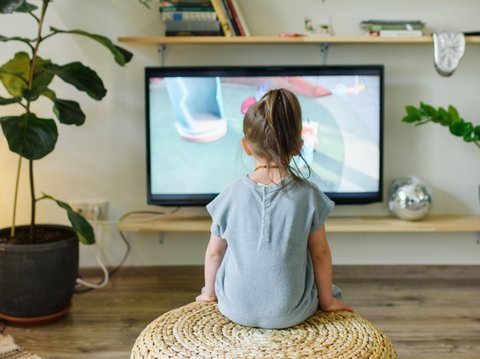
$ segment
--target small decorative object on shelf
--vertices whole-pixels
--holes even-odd
[[[400,219],[412,221],[413,220],[417,220],[426,216],[432,207],[432,194],[430,188],[420,179],[414,176],[404,176],[393,181],[390,187],[389,196],[389,208],[390,212]]]
[[[365,31],[367,35],[371,36],[390,37],[421,37],[423,34],[423,30],[425,25],[422,21],[418,20],[365,20],[360,23],[360,27]]]
[[[332,23],[330,17],[322,19],[318,21],[315,21],[308,17],[305,17],[304,24],[304,26],[306,34],[311,35],[329,35],[327,36],[333,35]]]
[[[465,36],[463,33],[440,32],[442,33],[433,33],[434,53],[434,63],[438,73],[443,76],[447,77],[452,75],[457,68],[464,54],[466,45]]]

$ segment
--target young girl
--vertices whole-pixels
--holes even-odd
[[[304,178],[292,160],[295,156],[300,155],[303,142],[301,137],[302,125],[300,105],[295,95],[286,89],[277,89],[268,92],[246,112],[243,126],[244,138],[240,141],[245,153],[253,158],[256,166],[252,173],[232,184],[206,206],[212,218],[211,236],[205,256],[205,286],[196,300],[207,302],[218,300],[218,309],[229,319],[241,325],[272,329],[294,326],[314,314],[319,306],[323,311],[354,310],[338,299],[340,292],[332,283],[331,253],[326,239],[324,221],[335,204],[314,185]]]

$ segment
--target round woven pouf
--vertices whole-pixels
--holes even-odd
[[[248,358],[254,359],[269,358],[351,358],[363,359],[398,358],[390,340],[367,320],[356,314],[343,311],[330,313],[319,311],[304,322],[288,329],[270,330],[241,326],[230,321],[219,312],[216,303],[198,303],[194,302],[164,314],[148,325],[137,339],[131,353],[131,359],[176,358],[229,358],[233,359]]]

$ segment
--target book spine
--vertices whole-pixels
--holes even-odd
[[[234,7],[235,11],[242,26],[245,36],[250,36],[251,34],[248,27],[244,16],[239,5],[239,4],[238,0],[231,0],[232,3]]]
[[[216,13],[213,11],[174,11],[170,12],[163,12],[161,15],[163,21],[191,20],[194,21],[216,21],[217,19]]]
[[[406,23],[402,24],[361,24],[360,26],[364,29],[368,31],[394,30],[422,30],[424,26],[421,24],[417,24]]]
[[[160,9],[176,8],[180,9],[187,8],[211,8],[211,5],[210,0],[204,0],[200,1],[160,1],[159,5]]]
[[[223,8],[229,22],[229,25],[233,33],[237,36],[241,35],[240,31],[236,23],[232,12],[231,11],[227,0],[221,0],[221,4]]]
[[[223,36],[223,33],[220,31],[191,31],[185,30],[187,31],[167,31],[165,32],[165,36]]]
[[[174,12],[179,11],[188,11],[203,12],[201,11],[207,12],[212,11],[214,10],[212,6],[206,7],[197,7],[191,6],[187,7],[183,6],[170,6],[168,7],[163,7],[159,8],[159,12],[162,13]]]
[[[168,21],[168,20],[164,22],[166,31],[214,31],[218,32],[221,31],[220,24],[218,21],[187,21],[189,20],[183,21],[184,20],[176,21]]]
[[[241,36],[245,36],[245,32],[241,23],[239,19],[234,6],[232,0],[228,0],[227,2],[233,17],[238,29]]]
[[[226,15],[222,10],[222,8],[220,0],[211,0],[211,2],[221,26],[224,34],[225,36],[229,37],[233,36],[233,34],[228,24],[228,21]]]
[[[420,30],[380,30],[379,32],[379,36],[382,37],[421,37],[422,35],[422,31]]]

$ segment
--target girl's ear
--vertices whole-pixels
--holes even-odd
[[[252,151],[247,140],[244,138],[242,138],[240,142],[243,149],[247,156],[252,156]]]

